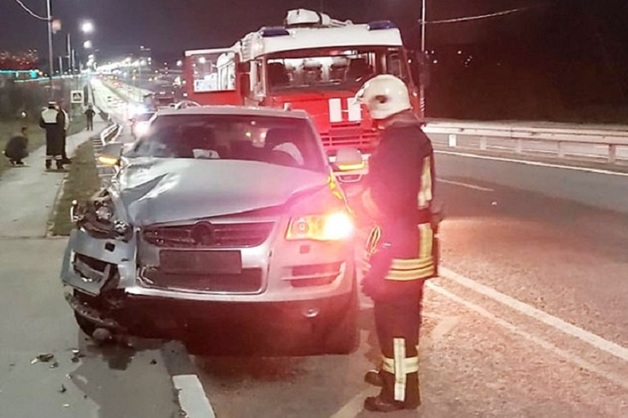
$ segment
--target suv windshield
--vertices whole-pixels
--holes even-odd
[[[324,172],[326,168],[323,152],[316,135],[308,121],[304,119],[273,117],[261,117],[237,115],[161,115],[154,120],[147,135],[136,142],[131,150],[126,156],[130,158],[140,157],[237,160],[254,161]]]
[[[267,77],[271,92],[308,89],[318,90],[333,89],[342,89],[355,90],[368,79],[378,74],[392,74],[408,82],[408,76],[407,66],[401,48],[393,47],[363,47],[352,49],[322,49],[272,54],[267,57],[266,63]]]

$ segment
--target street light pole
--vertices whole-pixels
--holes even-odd
[[[54,70],[53,55],[52,30],[51,0],[47,0],[47,4],[48,36],[49,68],[49,98],[52,99],[53,95],[53,74]]]
[[[425,73],[424,67],[426,63],[426,0],[422,0],[421,19],[421,61],[420,59],[421,68],[419,78],[419,87],[420,113],[421,119],[425,117],[426,110],[425,89]]]
[[[72,60],[73,53],[71,45],[71,35],[69,31],[67,34],[67,46],[68,60],[68,64],[70,75],[73,75],[74,65],[73,58]]]

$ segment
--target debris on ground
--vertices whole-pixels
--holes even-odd
[[[51,369],[57,368],[59,367],[59,363],[56,361],[54,361],[50,366]]]
[[[73,351],[72,349],[73,358],[72,356],[71,361],[74,363],[78,363],[82,357],[83,358],[86,357],[85,354],[81,353],[80,350],[76,349],[74,349]]]
[[[65,393],[67,391],[67,387],[66,389],[65,385],[62,384],[61,387],[61,389],[59,389],[59,393]]]
[[[152,365],[156,365],[157,363],[158,362],[154,359],[152,359],[150,363]]]
[[[41,353],[43,354],[39,354],[36,358],[31,361],[31,364],[34,364],[38,362],[42,362],[46,363],[49,362],[54,359],[54,354],[50,353]]]

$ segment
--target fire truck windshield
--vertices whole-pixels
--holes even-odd
[[[280,92],[294,90],[345,90],[356,91],[367,79],[380,74],[392,74],[408,82],[409,72],[402,48],[374,47],[362,47],[349,50],[336,48],[292,51],[273,54],[267,56],[265,61],[268,86],[271,92]]]

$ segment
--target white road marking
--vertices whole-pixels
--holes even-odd
[[[557,330],[581,340],[598,349],[625,361],[628,362],[628,349],[616,343],[607,340],[601,337],[538,309],[500,292],[490,287],[486,286],[452,271],[444,267],[440,268],[441,277],[451,280],[474,291],[492,299],[520,313],[535,319]]]
[[[512,159],[508,158],[480,155],[468,153],[436,150],[435,153],[441,154],[458,156],[470,158],[482,159],[496,161],[508,162],[540,167],[563,169],[608,175],[628,177],[628,173],[612,171],[608,170],[564,165],[525,160]]]
[[[460,182],[438,178],[437,181],[442,183],[454,185],[471,189],[480,191],[489,192],[494,192],[494,189],[487,188],[479,186],[472,184]]]
[[[200,382],[196,375],[191,374],[189,375],[177,375],[172,377],[175,388],[177,389],[179,402],[182,409],[188,418],[215,418],[215,414],[212,407]]]
[[[511,323],[500,318],[478,305],[472,303],[429,281],[426,287],[460,304],[492,321],[514,333],[519,335],[531,342],[540,346],[552,352],[556,355],[582,368],[586,369],[599,375],[621,387],[628,390],[628,382],[624,377],[602,370],[596,366],[554,345],[519,328]]]
[[[432,344],[436,344],[446,336],[458,323],[460,321],[460,317],[456,316],[443,317],[428,336],[428,338]],[[424,313],[423,316],[427,316]]]

